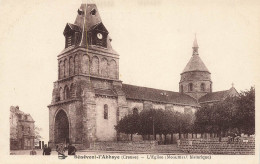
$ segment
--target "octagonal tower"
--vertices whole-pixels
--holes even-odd
[[[193,53],[191,58],[181,74],[181,79],[179,83],[179,92],[187,94],[198,100],[201,97],[207,94],[208,93],[212,92],[212,87],[211,74],[201,59],[199,55],[198,50],[199,47],[197,42],[196,35],[193,44]]]

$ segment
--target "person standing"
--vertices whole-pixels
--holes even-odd
[[[68,155],[75,155],[75,154],[77,150],[71,143],[69,143],[68,150]]]
[[[45,143],[43,151],[43,155],[51,155],[51,148],[46,146],[48,145],[46,144]]]

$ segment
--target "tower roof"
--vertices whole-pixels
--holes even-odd
[[[198,45],[196,36],[195,34],[195,38],[193,44],[193,54],[191,58],[188,63],[184,69],[182,73],[194,71],[200,71],[207,72],[211,73],[209,71],[199,56],[198,49],[199,48]]]
[[[81,47],[87,47],[88,49],[99,50],[101,49],[95,46],[96,45],[87,44],[87,38],[89,38],[89,32],[94,29],[103,31],[108,34],[109,34],[108,30],[106,28],[103,24],[99,13],[96,4],[92,3],[88,3],[88,4],[83,3],[80,7],[77,12],[77,16],[75,21],[74,24],[69,23],[67,24],[63,33],[65,36],[65,34],[70,32],[70,30],[75,32],[79,32],[80,34],[79,40],[77,40],[77,43],[73,46],[65,47],[65,49],[59,54],[62,54],[68,51],[73,48],[80,46]],[[103,52],[108,52],[112,54],[118,55],[116,51],[112,48],[111,41],[112,41],[111,37],[107,34],[106,41],[106,49],[102,49]]]
[[[97,8],[96,4],[81,4],[80,8],[78,9],[78,13],[75,21],[74,24],[78,26],[82,29],[83,29],[84,27],[87,32],[92,26],[96,25],[102,21]],[[84,25],[85,23],[85,27]]]
[[[182,73],[194,71],[202,71],[211,73],[209,71],[199,56],[200,55],[193,55],[184,69]]]
[[[76,25],[81,28],[82,34],[81,40],[80,42],[80,46],[86,45],[86,32],[94,26],[102,22],[101,18],[98,11],[96,4],[81,4],[80,8],[78,9],[78,13],[76,19],[74,23]]]

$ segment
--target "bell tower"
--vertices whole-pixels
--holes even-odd
[[[179,92],[187,94],[198,100],[201,97],[207,94],[208,93],[212,92],[212,87],[211,74],[199,56],[198,50],[199,48],[196,36],[195,37],[192,48],[193,50],[192,56],[191,58],[181,74],[181,79],[179,83]]]
[[[110,112],[119,113],[125,108],[125,98],[122,89],[122,81],[119,80],[119,56],[117,52],[113,50],[111,44],[112,40],[109,35],[108,31],[102,22],[99,12],[95,4],[81,4],[80,8],[77,11],[76,19],[74,23],[67,23],[63,32],[65,39],[65,43],[64,48],[58,56],[58,80],[54,82],[54,88],[52,94],[52,103],[48,106],[49,110],[49,137],[51,145],[54,145],[62,142],[76,144],[78,148],[85,148],[89,147],[90,143],[96,141],[101,134],[102,136],[101,128],[96,128],[104,125],[101,123],[97,122],[97,118],[102,121],[103,121],[101,112],[105,102],[109,104],[115,103],[109,106]],[[112,132],[106,134],[112,140],[116,138],[115,133]],[[67,120],[67,126],[62,126],[62,121],[59,120]],[[114,106],[116,101],[121,107]],[[118,118],[113,118],[108,121],[118,120]],[[107,127],[107,129],[113,129],[113,127]],[[107,126],[111,126],[114,124],[107,124]],[[66,132],[66,134],[59,134],[62,132]],[[115,114],[114,117],[118,117],[120,116]]]

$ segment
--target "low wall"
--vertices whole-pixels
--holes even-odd
[[[144,151],[144,152],[149,150],[153,150],[158,143],[157,141],[143,141],[129,142],[131,141],[125,142],[121,141],[119,142],[94,142],[90,144],[90,149],[93,150],[100,150],[107,151],[111,150],[116,151]]]
[[[182,139],[178,141],[178,146],[183,152],[188,153],[210,154],[215,154],[234,155],[254,155],[255,153],[255,138],[251,137],[241,138],[243,137],[241,137],[239,142],[234,142],[228,143],[227,138],[222,138],[222,140],[220,143],[218,138],[202,139]]]

